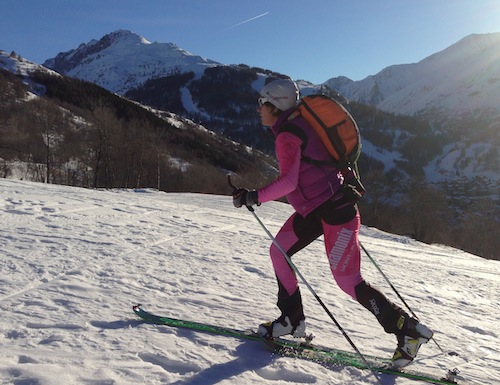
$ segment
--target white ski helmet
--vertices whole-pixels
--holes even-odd
[[[263,87],[260,93],[261,96],[280,110],[285,111],[293,107],[295,107],[299,98],[299,91],[297,86],[295,82],[289,79],[278,79],[270,82]]]

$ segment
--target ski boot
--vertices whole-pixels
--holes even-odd
[[[399,332],[397,334],[398,345],[391,360],[391,366],[397,369],[403,368],[412,362],[422,344],[426,343],[433,337],[433,331],[428,328],[417,320],[409,317],[401,316],[398,325]]]
[[[306,337],[305,330],[306,326],[305,319],[299,320],[296,324],[292,324],[289,317],[285,315],[281,315],[278,319],[260,325],[257,332],[260,337],[269,339],[279,337],[285,335],[291,335],[296,338]]]

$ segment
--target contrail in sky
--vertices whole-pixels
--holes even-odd
[[[224,32],[239,26],[252,21],[256,19],[260,18],[270,13],[271,12],[266,12],[264,13],[249,19],[241,22],[232,26],[229,27],[225,29],[220,31],[220,32]]]

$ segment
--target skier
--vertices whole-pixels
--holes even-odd
[[[360,272],[360,248],[358,237],[360,226],[360,215],[355,200],[345,187],[342,171],[332,166],[313,164],[304,160],[302,156],[323,161],[331,159],[321,140],[304,118],[293,113],[299,98],[298,88],[291,79],[271,79],[260,91],[258,111],[263,125],[270,127],[275,137],[275,149],[280,169],[280,176],[267,186],[256,190],[240,189],[233,190],[233,203],[235,207],[259,205],[285,196],[296,212],[284,224],[276,236],[276,241],[290,258],[323,234],[326,252],[333,277],[340,288],[372,313],[387,333],[394,333],[397,337],[397,345],[392,360],[394,366],[401,367],[408,365],[415,357],[420,346],[432,338],[433,332],[390,301],[380,292],[364,280]],[[297,277],[274,242],[270,248],[270,255],[278,284],[278,297],[277,304],[282,316],[271,322],[259,325],[258,334],[267,339],[289,334],[295,337],[305,337],[305,317]]]

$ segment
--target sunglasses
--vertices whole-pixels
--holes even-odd
[[[265,103],[270,102],[270,100],[264,97],[262,97],[258,99],[258,103],[259,107],[262,107]]]

